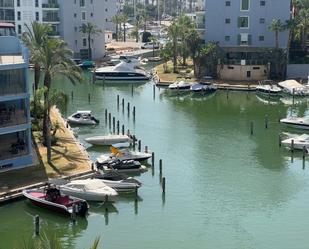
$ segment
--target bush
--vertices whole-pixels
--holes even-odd
[[[186,69],[186,73],[191,73],[192,72],[191,69]]]

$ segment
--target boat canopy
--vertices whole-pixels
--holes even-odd
[[[88,179],[86,180],[77,180],[71,181],[69,185],[78,186],[78,185],[82,187],[82,185],[85,189],[89,190],[93,190],[106,187],[106,186],[101,180],[97,179]]]
[[[91,111],[90,110],[86,110],[82,111],[83,110],[79,110],[78,109],[77,114],[91,114]]]

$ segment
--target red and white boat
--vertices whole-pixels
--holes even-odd
[[[74,210],[77,215],[84,216],[86,215],[89,207],[87,202],[85,200],[73,197],[66,195],[61,195],[59,190],[53,187],[49,187],[44,189],[29,189],[23,190],[23,195],[28,199],[35,205],[41,207],[54,211],[64,214],[68,214],[71,215]]]

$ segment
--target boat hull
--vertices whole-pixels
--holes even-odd
[[[64,188],[61,188],[61,193],[79,198],[83,199],[87,201],[95,201],[99,202],[110,201],[115,201],[117,195],[102,194],[98,194],[81,192],[77,192],[68,190]]]
[[[288,120],[280,120],[281,123],[291,127],[294,128],[300,129],[309,130],[309,124],[305,123],[301,123],[295,122]]]
[[[125,168],[123,169],[111,168],[105,165],[104,167],[103,165],[103,171],[106,172],[114,171],[126,173],[139,173],[146,172],[148,170],[146,166],[142,165],[138,168]]]
[[[85,141],[93,145],[101,145],[105,146],[120,143],[124,143],[129,142],[127,143],[132,143],[132,139],[128,137],[117,137],[111,138],[113,137],[108,138],[103,136],[98,136],[94,137],[86,138]]]

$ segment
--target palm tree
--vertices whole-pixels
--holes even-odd
[[[279,32],[282,32],[284,29],[284,25],[281,21],[280,19],[273,19],[269,27],[268,27],[270,31],[276,32],[275,33],[275,46],[277,50],[279,47]]]
[[[186,40],[186,44],[191,57],[193,62],[194,75],[197,77],[198,75],[198,70],[196,67],[196,58],[198,57],[200,49],[202,42],[196,29],[191,29],[188,33],[185,39]]]
[[[160,50],[160,56],[164,63],[163,66],[164,73],[167,73],[168,69],[167,63],[171,57],[171,43],[167,43],[164,47],[164,48]]]
[[[147,22],[149,19],[149,17],[146,11],[147,10],[143,10],[140,15],[143,21],[144,25],[143,24],[144,28],[144,34],[146,32],[147,28]]]
[[[121,23],[121,14],[117,14],[112,17],[112,21],[115,25],[116,23],[116,41],[118,41],[119,37],[119,26]]]
[[[153,36],[150,36],[149,39],[152,43],[153,45],[152,49],[153,47],[153,52],[152,50],[153,53],[152,54],[154,58],[155,54],[155,45],[156,45],[158,41],[157,37]]]
[[[91,60],[92,60],[91,40],[91,38],[95,35],[96,35],[102,32],[103,31],[96,26],[96,25],[89,22],[87,24],[83,23],[81,27],[80,28],[80,32],[87,35],[88,41],[88,59]]]
[[[309,8],[301,8],[298,15],[299,20],[298,27],[300,28],[301,34],[301,41],[302,49],[305,51],[307,49],[306,45],[308,33],[309,21]]]
[[[289,19],[291,20],[286,20],[285,24],[284,25],[284,30],[288,30],[289,34],[288,35],[287,52],[287,60],[289,63],[289,57],[290,57],[289,55],[291,47],[291,44],[294,36],[295,30],[295,29],[297,26],[297,19]]]
[[[30,51],[30,55],[31,55],[30,59],[33,64],[34,62],[34,87],[33,91],[35,93],[38,88],[40,79],[41,71],[41,66],[36,56],[36,52],[42,45],[44,41],[48,36],[48,35],[52,30],[51,26],[44,24],[43,24],[36,22],[32,22],[30,27],[26,24],[25,24],[27,32],[25,32],[22,36],[22,40],[26,46],[27,46]],[[34,93],[33,109],[33,112],[35,120],[37,119],[37,102],[35,98],[36,95]]]
[[[43,46],[37,51],[38,60],[44,69],[44,85],[45,89],[44,94],[44,109],[43,132],[44,141],[47,148],[47,157],[48,163],[51,163],[51,148],[50,125],[50,91],[53,78],[58,75],[62,75],[68,78],[72,82],[81,81],[80,68],[78,68],[74,62],[70,59],[73,55],[72,51],[68,49],[66,44],[63,40],[52,38],[44,40]]]
[[[178,47],[178,38],[180,33],[180,29],[179,25],[175,22],[173,22],[172,25],[169,26],[168,31],[168,35],[172,43],[172,47],[173,61],[173,72],[176,73],[177,71],[177,65]]]
[[[120,23],[122,23],[123,27],[123,41],[126,42],[126,24],[128,20],[128,16],[126,14],[122,14],[121,16],[120,14]]]

